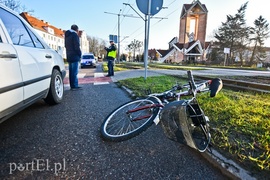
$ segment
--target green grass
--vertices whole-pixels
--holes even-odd
[[[235,92],[227,90],[223,90],[216,98],[212,99],[206,98],[206,95],[200,96],[199,101],[202,107],[211,120],[211,124],[213,128],[213,144],[229,156],[232,157],[243,164],[247,168],[253,167],[251,169],[270,171],[270,94],[255,94],[239,92]]]
[[[126,68],[126,67],[119,64],[115,64],[114,69],[115,72],[120,71],[122,71],[130,69],[131,68]],[[108,72],[107,62],[105,62],[102,64],[102,68],[104,72]]]
[[[244,92],[236,92],[224,89],[214,98],[209,98],[209,94],[205,93],[198,95],[198,100],[206,115],[208,115],[210,119],[211,133],[213,146],[219,150],[226,156],[241,164],[244,168],[257,174],[257,173],[269,175],[270,171],[270,94],[255,94]],[[149,77],[145,81],[143,77],[123,80],[119,81],[120,85],[123,85],[134,91],[137,96],[141,96],[145,95],[144,90],[151,88],[152,92],[161,92],[170,89],[176,81],[186,83],[186,80],[170,76],[159,76],[157,77]]]
[[[162,92],[171,88],[173,84],[179,83],[183,83],[184,81],[178,78],[171,76],[156,76],[154,77],[148,77],[146,81],[144,78],[144,77],[137,78],[133,78],[119,81],[119,85],[121,85],[125,86],[129,88],[134,92],[137,97],[142,97],[147,95],[147,93],[146,91],[150,89],[153,93],[157,93]]]

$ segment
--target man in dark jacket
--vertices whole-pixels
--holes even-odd
[[[67,60],[69,64],[69,76],[70,86],[71,90],[76,90],[82,88],[78,86],[78,80],[77,76],[79,68],[79,65],[81,57],[81,53],[79,37],[78,35],[79,29],[77,25],[72,25],[70,30],[67,30],[65,33],[65,46],[66,50]]]
[[[106,58],[108,62],[108,75],[106,76],[114,76],[114,68],[113,70],[114,65],[114,61],[116,57],[116,51],[117,49],[115,43],[114,45],[114,41],[110,40],[110,46],[108,49],[107,47],[103,48],[107,51],[107,58]]]

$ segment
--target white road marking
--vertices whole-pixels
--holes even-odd
[[[95,82],[92,84],[96,85],[100,85],[109,84],[109,82]],[[94,77],[104,77],[104,74],[102,73],[94,73]]]
[[[104,77],[104,74],[102,73],[94,73],[94,77]]]
[[[84,78],[86,74],[87,73],[78,73],[77,77],[80,78]],[[66,75],[67,79],[69,76],[68,72]]]
[[[100,85],[109,84],[109,82],[95,82],[92,84],[96,85]]]

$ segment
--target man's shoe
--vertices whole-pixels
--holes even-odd
[[[82,87],[77,86],[79,87],[71,88],[72,91],[74,91],[82,89]]]
[[[106,75],[106,77],[110,77],[112,75]]]

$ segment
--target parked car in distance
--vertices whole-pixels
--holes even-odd
[[[50,48],[30,25],[17,13],[9,9],[0,3],[0,123],[17,113],[28,106],[39,100],[44,99],[47,103],[52,105],[60,103],[63,99],[64,91],[63,80],[66,74],[63,58],[54,50]]]
[[[91,67],[96,67],[97,62],[94,55],[91,53],[84,53],[81,58],[81,68],[88,66]]]

